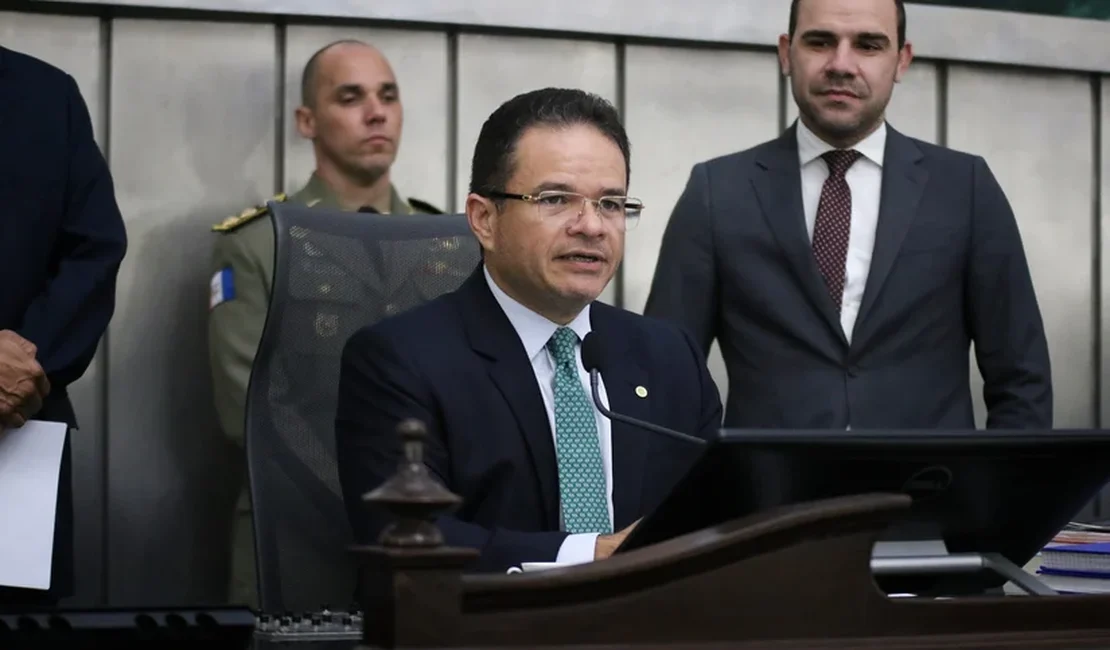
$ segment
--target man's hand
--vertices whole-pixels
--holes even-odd
[[[50,393],[50,386],[43,369],[35,358],[37,347],[11,330],[2,330],[0,334],[0,425],[6,428],[19,428],[37,413],[42,405],[42,401]]]
[[[605,559],[610,557],[641,520],[637,520],[624,529],[613,534],[609,535],[599,535],[596,540],[595,545],[595,560]]]

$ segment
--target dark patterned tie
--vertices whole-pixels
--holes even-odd
[[[822,155],[829,169],[829,176],[824,183],[816,215],[812,240],[812,246],[817,263],[838,313],[840,312],[846,277],[846,265],[851,219],[851,192],[845,178],[846,172],[862,154],[854,150],[833,150]]]

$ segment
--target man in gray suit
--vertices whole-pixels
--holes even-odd
[[[895,83],[903,77],[913,55],[905,36],[905,15],[902,0],[793,0],[788,33],[780,37],[778,50],[783,73],[789,76],[801,118],[779,138],[747,150],[695,165],[669,222],[645,313],[683,324],[707,353],[715,337],[720,343],[730,382],[724,424],[731,427],[840,428],[974,428],[968,350],[972,341],[984,381],[989,428],[1049,428],[1052,424],[1052,386],[1045,334],[1018,228],[1004,193],[983,159],[911,139],[885,124],[885,111]]]

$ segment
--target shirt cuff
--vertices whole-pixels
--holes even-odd
[[[583,533],[581,534],[571,534],[566,537],[560,547],[557,555],[556,562],[562,564],[580,564],[594,561],[596,545],[597,533]]]

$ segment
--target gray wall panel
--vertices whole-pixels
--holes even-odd
[[[927,61],[915,60],[910,65],[901,82],[896,84],[886,114],[887,120],[891,126],[906,135],[930,142],[937,142],[937,112],[938,105],[937,90],[937,68],[935,64]],[[791,123],[799,114],[787,78],[786,97],[786,105],[787,124]]]
[[[1012,204],[1024,243],[1049,341],[1055,396],[1055,426],[1060,427],[1089,427],[1095,424],[1094,390],[1093,265],[1092,108],[1090,82],[1084,77],[1068,74],[953,66],[949,72],[948,143],[952,148],[984,156]],[[981,396],[982,384],[977,367],[972,372],[978,424],[986,422]]]
[[[72,437],[75,532],[76,593],[69,602],[75,605],[98,604],[101,598],[102,581],[103,533],[105,508],[103,487],[104,473],[102,418],[104,414],[103,404],[104,360],[102,347],[83,377],[68,388],[77,415],[80,431]],[[6,47],[41,59],[65,71],[75,79],[88,107],[97,141],[103,147],[105,128],[100,20],[95,18],[0,12],[0,42]]]
[[[288,28],[286,41],[285,100],[285,189],[291,193],[303,186],[315,165],[311,142],[301,138],[296,130],[294,110],[300,103],[300,85],[304,64],[317,49],[334,40],[352,38],[363,40],[377,47],[389,59],[399,83],[404,110],[404,127],[398,156],[393,168],[392,179],[402,196],[416,197],[447,211],[450,192],[447,183],[449,161],[447,39],[445,34],[436,32],[295,25]]]
[[[750,0],[599,0],[567,4],[532,1],[512,2],[505,0],[373,0],[176,0],[38,0],[42,2],[76,2],[88,4],[146,6],[293,15],[307,15],[475,26],[480,28],[503,27],[667,39],[772,46],[787,26],[788,1]],[[959,61],[1001,63],[1103,72],[1110,72],[1110,22],[1015,12],[917,4],[910,1],[906,8],[909,37],[920,55]]]
[[[212,409],[205,329],[209,262],[214,234],[208,228],[225,216],[262,200],[271,192],[274,180],[276,70],[274,26],[207,22],[118,20],[113,28],[111,150],[119,194],[133,246],[121,272],[119,309],[111,330],[110,453],[110,593],[114,604],[218,602],[225,590],[228,530],[237,484],[231,474],[233,448],[221,436]]]
[[[664,230],[675,204],[687,182],[693,164],[745,148],[776,137],[778,125],[779,93],[777,58],[771,53],[682,49],[645,46],[627,48],[625,80],[626,123],[633,150],[631,193],[645,201],[646,210],[637,227],[628,233],[624,269],[624,307],[641,313],[647,300]],[[710,355],[710,369],[724,400],[729,385],[716,343]]]
[[[616,65],[616,48],[613,44],[585,41],[462,34],[458,41],[457,152],[456,206],[461,211],[464,207],[470,179],[470,165],[478,135],[484,122],[497,107],[517,94],[549,86],[578,88],[596,93],[615,103],[617,94]],[[605,289],[601,299],[612,304],[614,299],[615,280]]]

